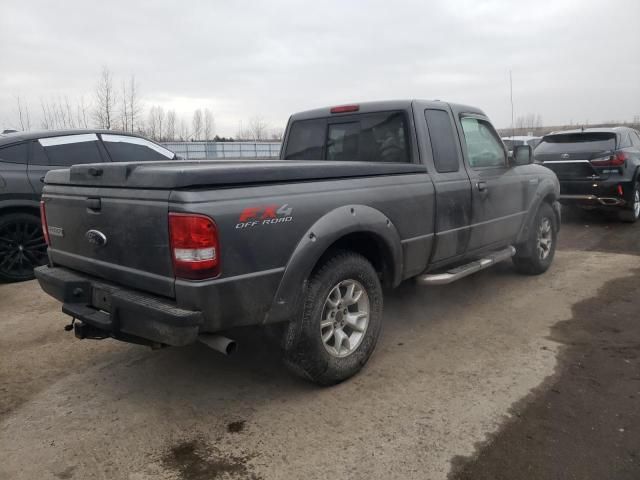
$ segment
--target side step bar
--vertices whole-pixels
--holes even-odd
[[[417,277],[417,282],[422,285],[441,285],[448,284],[472,274],[489,267],[497,263],[508,259],[515,255],[516,250],[512,245],[505,249],[494,252],[483,258],[461,266],[452,269],[442,273],[424,274]]]

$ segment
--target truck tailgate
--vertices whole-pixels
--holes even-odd
[[[169,245],[168,222],[168,200],[171,191],[47,185],[43,196],[50,240],[49,252],[53,263],[137,289],[169,297],[174,297],[174,278]]]

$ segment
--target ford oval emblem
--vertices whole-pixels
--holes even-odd
[[[94,229],[86,231],[85,236],[89,243],[100,247],[106,245],[107,241],[107,237],[101,232]]]

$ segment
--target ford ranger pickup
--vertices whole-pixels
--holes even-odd
[[[383,321],[383,287],[392,288],[409,279],[426,286],[447,284],[511,257],[517,270],[529,275],[545,273],[553,261],[560,221],[559,182],[553,171],[533,163],[530,145],[516,146],[510,156],[486,115],[478,108],[435,101],[409,100],[343,105],[297,113],[289,118],[279,161],[200,161],[83,164],[47,173],[41,207],[43,228],[48,245],[49,263],[34,272],[42,288],[61,302],[77,338],[109,338],[156,347],[181,346],[200,341],[226,354],[236,345],[229,337],[236,326],[262,326],[271,334],[279,332],[285,363],[295,372],[321,385],[335,384],[359,372],[374,350]]]

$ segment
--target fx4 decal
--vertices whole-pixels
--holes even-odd
[[[250,228],[259,225],[264,225],[284,223],[293,221],[292,208],[288,206],[288,203],[280,206],[276,205],[271,205],[245,208],[241,213],[235,228],[238,229]]]

